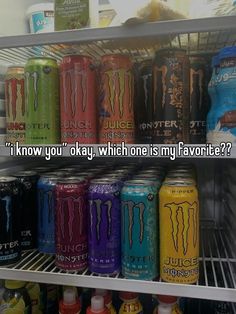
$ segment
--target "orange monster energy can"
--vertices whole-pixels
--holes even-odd
[[[199,206],[198,191],[195,184],[192,180],[183,180],[175,178],[164,182],[160,191],[160,204],[159,208],[160,212],[160,275],[163,281],[174,283],[189,284],[196,283],[199,277]]]
[[[100,75],[99,106],[100,104],[99,113],[99,143],[103,144],[109,142],[118,144],[122,142],[129,144],[133,144],[135,140],[134,111],[133,107],[134,97],[134,79],[131,60],[127,56],[121,55],[107,55],[102,58]]]

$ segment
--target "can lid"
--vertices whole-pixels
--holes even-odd
[[[7,183],[16,181],[18,180],[14,177],[8,176],[1,176],[0,179],[0,183]]]
[[[28,170],[26,171],[21,171],[15,174],[14,176],[17,177],[28,177],[37,176],[37,172],[35,171]]]
[[[174,296],[161,295],[157,295],[158,301],[162,303],[171,304],[176,303],[178,300],[178,298]]]
[[[103,177],[104,178],[99,178],[91,180],[90,184],[91,183],[92,184],[109,185],[113,184],[117,182],[117,180],[112,180],[114,181],[110,180],[113,178],[109,178]]]
[[[169,56],[170,56],[177,52],[180,53],[184,54],[184,55],[188,52],[184,49],[180,48],[175,47],[177,48],[170,48],[172,49],[166,48],[161,49],[157,51],[156,52],[156,56],[160,55],[158,54],[162,55],[163,54],[168,57]]]
[[[52,172],[46,172],[48,173],[43,173],[40,177],[40,179],[46,178],[59,179],[60,175],[56,174],[58,173]]]
[[[226,47],[220,50],[219,57],[220,61],[224,59],[236,57],[236,46],[229,46],[231,47]]]
[[[27,283],[23,281],[11,280],[5,280],[5,287],[8,289],[18,289],[23,288],[26,284]]]
[[[168,186],[192,186],[196,184],[196,183],[193,179],[185,178],[167,178],[163,183],[163,185]]]
[[[153,181],[144,179],[130,179],[132,180],[125,181],[125,183],[123,184],[128,185],[134,185],[138,186],[153,185]]]
[[[73,177],[61,178],[59,178],[58,183],[61,184],[73,184],[84,183],[86,182],[84,178],[84,177],[77,176],[79,177],[74,176]]]
[[[125,300],[133,300],[138,298],[138,293],[130,292],[126,292],[122,291],[118,293],[120,294],[119,295],[120,299],[124,301]]]

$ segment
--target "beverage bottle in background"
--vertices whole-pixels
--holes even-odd
[[[172,311],[172,307],[169,305],[167,305],[159,304],[157,310],[157,312],[155,313],[160,314],[170,314],[174,313]]]
[[[109,309],[110,313],[111,314],[116,314],[116,311],[112,303],[112,293],[109,291],[102,289],[96,289],[94,295],[98,295],[103,297],[104,299],[105,306]]]
[[[76,298],[76,293],[75,289],[71,288],[66,288],[63,293],[63,299],[60,301],[59,306],[59,314],[79,314],[81,310],[81,306],[79,301],[77,297]]]
[[[183,314],[177,302],[178,302],[178,298],[173,296],[171,296],[159,295],[157,298],[159,304],[154,311],[153,314],[159,314],[158,310],[158,306],[160,305],[167,306],[171,308],[171,314]]]
[[[139,300],[138,295],[137,293],[127,292],[120,292],[120,297],[123,301],[123,302],[120,308],[119,313],[120,314],[130,313],[131,314],[143,314],[143,308],[141,303]]]
[[[41,303],[42,312],[45,314],[58,313],[58,286],[49,284],[40,284]]]
[[[95,296],[91,298],[91,306],[88,307],[86,313],[87,314],[109,314],[109,310],[105,307],[104,302],[104,298],[101,296]]]
[[[25,287],[26,283],[26,282],[14,280],[6,280],[5,283],[5,290],[3,296],[2,302],[0,306],[0,313],[3,314],[12,314],[16,313],[16,314],[20,313],[25,314],[31,314],[32,312],[31,302],[30,297]]]
[[[40,286],[38,283],[34,283],[31,282],[27,283],[25,287],[30,297],[32,309],[32,314],[43,314],[41,304],[42,300],[41,299],[41,295]]]

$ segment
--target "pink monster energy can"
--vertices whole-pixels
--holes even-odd
[[[86,198],[87,182],[82,178],[77,177],[72,178],[68,177],[69,178],[59,180],[56,187],[56,211],[55,220],[56,224],[55,229],[56,257],[56,266],[61,269],[68,271],[82,271],[86,269],[87,265],[88,248],[87,239],[87,217]]]

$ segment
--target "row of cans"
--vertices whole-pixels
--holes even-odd
[[[161,165],[149,166],[134,172],[135,166],[130,164],[108,169],[100,166],[84,171],[87,167],[79,165],[41,174],[39,181],[37,174],[31,171],[24,172],[17,175],[18,179],[2,177],[0,187],[2,207],[1,212],[3,216],[0,235],[2,246],[0,258],[1,264],[8,264],[20,260],[20,246],[24,249],[31,249],[36,247],[37,240],[39,252],[50,254],[56,254],[56,266],[62,270],[83,272],[88,267],[89,271],[101,275],[113,275],[121,272],[124,277],[130,279],[153,280],[161,277],[164,281],[182,283],[194,283],[198,280],[199,272],[199,205],[195,171],[190,165],[181,165],[171,170],[165,175],[165,170]],[[21,241],[17,235],[17,229],[21,229]],[[20,178],[21,187],[17,184]]]
[[[208,58],[197,56],[189,58],[184,50],[174,49],[166,49],[157,52],[154,60],[148,60],[141,63],[134,63],[127,55],[106,55],[102,57],[100,65],[89,56],[73,55],[65,56],[62,60],[59,68],[56,60],[44,57],[38,57],[29,59],[25,67],[10,67],[6,75],[6,108],[8,141],[30,144],[53,144],[66,142],[70,144],[77,142],[84,144],[107,143],[107,142],[118,143],[124,142],[128,144],[141,143],[176,143],[180,141],[188,143],[206,143],[206,115],[209,108],[209,98],[207,92],[207,86],[209,79]]]

